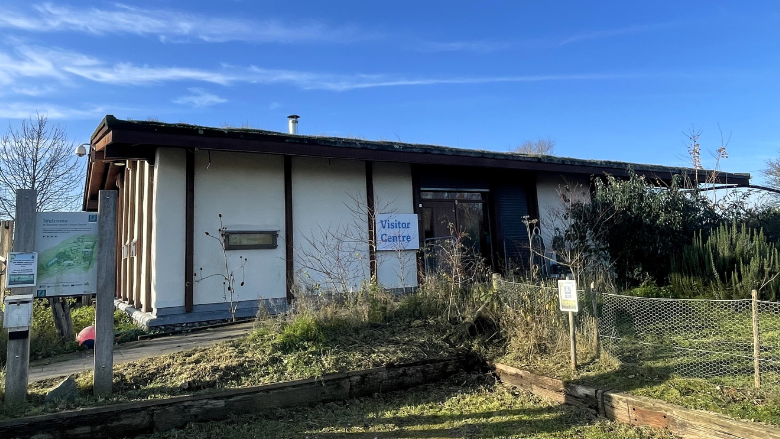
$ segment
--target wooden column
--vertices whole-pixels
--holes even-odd
[[[117,222],[116,227],[116,263],[115,261],[117,277],[115,296],[118,299],[122,299],[123,271],[123,263],[124,263],[122,255],[123,242],[124,206],[124,201],[126,197],[124,195],[124,177],[121,173],[116,176],[116,183],[118,190]]]
[[[133,277],[133,286],[134,306],[138,309],[142,308],[143,281],[142,277],[144,265],[144,247],[144,215],[145,205],[146,169],[145,162],[137,161],[135,167],[135,199],[134,239],[135,243],[134,247],[135,255],[132,260],[134,276]]]
[[[421,200],[419,176],[419,170],[415,165],[411,165],[413,199],[413,211],[418,217],[419,249],[416,253],[417,277],[418,287],[422,285],[425,271],[425,265],[424,256],[425,246],[424,235],[422,225],[421,204]]]
[[[130,169],[126,164],[123,176],[122,187],[122,197],[123,203],[122,207],[121,234],[121,273],[120,277],[121,281],[120,291],[122,301],[128,302],[128,288],[127,288],[129,272],[128,271],[128,248],[127,243],[129,234],[128,231],[130,204]]]
[[[96,319],[95,330],[93,391],[95,396],[111,394],[112,390],[113,370],[114,318],[114,302],[113,293],[116,288],[116,256],[117,192],[100,190],[99,194],[98,215],[98,237],[96,253],[98,266],[96,293]]]
[[[292,169],[290,156],[284,156],[284,185],[285,207],[285,245],[286,251],[285,255],[286,269],[286,298],[289,305],[294,299],[293,293],[294,281],[294,235],[292,189]]]
[[[153,229],[153,218],[154,166],[147,162],[146,199],[146,206],[144,218],[145,223],[144,225],[145,243],[144,254],[145,278],[143,308],[143,312],[152,312],[152,285],[151,281],[152,269],[151,261],[152,257],[152,243],[151,241]]]
[[[184,274],[185,312],[192,312],[194,303],[194,200],[195,170],[194,166],[195,158],[195,152],[191,149],[186,149],[186,171],[185,227],[185,267]]]
[[[132,256],[135,227],[136,207],[136,196],[135,183],[137,179],[137,170],[135,165],[136,161],[128,161],[127,168],[127,173],[128,177],[127,184],[127,221],[126,230],[127,228],[127,235],[125,243],[127,256],[125,260],[126,269],[125,290],[126,299],[129,304],[134,305],[134,288],[135,274],[134,257]]]
[[[374,192],[373,169],[373,161],[365,161],[366,183],[366,201],[368,228],[369,265],[371,280],[377,282],[377,265],[376,242],[376,223],[375,200]]]

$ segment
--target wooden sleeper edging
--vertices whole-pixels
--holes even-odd
[[[742,420],[734,419],[724,415],[699,410],[689,409],[655,399],[604,390],[537,375],[502,364],[493,364],[492,368],[501,381],[525,389],[538,396],[558,402],[574,405],[584,409],[594,415],[618,422],[641,426],[667,429],[671,432],[686,439],[780,439],[780,428]]]
[[[140,401],[13,419],[0,422],[0,437],[4,439],[85,439],[133,437],[140,434],[165,431],[186,426],[189,422],[203,422],[223,420],[235,415],[259,413],[265,410],[343,400],[407,388],[444,379],[470,366],[471,359],[466,358],[443,359],[395,365],[359,371],[331,374],[317,378],[236,389],[230,389],[198,395],[176,397],[160,400]]]

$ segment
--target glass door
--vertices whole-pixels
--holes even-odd
[[[465,256],[468,260],[468,265],[473,265],[477,258],[482,259],[490,266],[492,254],[488,213],[487,192],[421,191],[422,205],[421,211],[422,219],[422,232],[424,237],[426,252],[426,270],[441,269],[445,250],[454,243],[455,237],[459,237],[465,250]]]

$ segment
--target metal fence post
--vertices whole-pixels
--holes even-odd
[[[760,367],[760,346],[759,323],[758,300],[757,290],[752,290],[751,294],[752,298],[752,316],[753,338],[754,377],[755,389],[760,389],[761,384]]]
[[[113,372],[114,315],[114,295],[116,287],[116,255],[117,191],[100,191],[99,193],[98,216],[99,214],[97,249],[98,273],[96,289],[96,319],[95,330],[93,391],[94,395],[107,395],[112,392]]]

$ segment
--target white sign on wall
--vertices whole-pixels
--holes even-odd
[[[36,286],[37,266],[37,253],[33,252],[9,252],[8,257],[6,271],[6,287],[9,288]]]
[[[84,213],[38,212],[37,217],[35,247],[38,253],[38,279],[36,287],[36,297],[87,295],[95,294],[97,281],[96,254],[98,214],[94,213]]]
[[[376,214],[376,232],[377,250],[383,251],[392,250],[415,250],[419,249],[418,219],[416,214]]]

